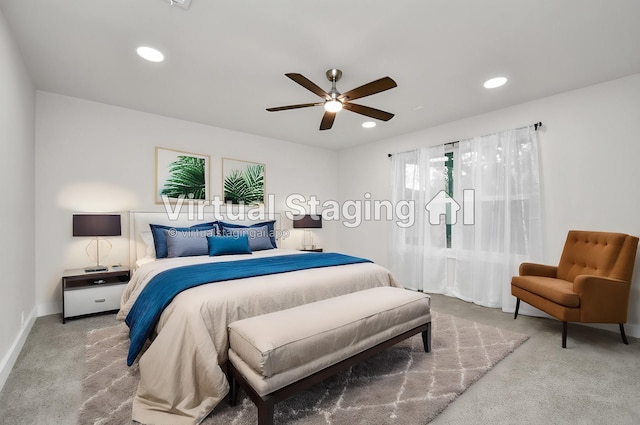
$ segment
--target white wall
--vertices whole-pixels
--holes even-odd
[[[35,89],[27,73],[20,55],[7,27],[4,16],[0,10],[0,156],[2,163],[0,170],[0,180],[2,184],[2,206],[0,210],[0,220],[3,224],[2,239],[0,246],[0,268],[2,275],[0,282],[0,389],[3,386],[35,318],[34,247],[34,153]]]
[[[621,232],[640,236],[640,195],[636,186],[640,179],[640,73],[629,77],[511,107],[506,109],[450,123],[377,143],[341,151],[339,159],[340,200],[363,199],[364,192],[370,192],[374,199],[390,199],[390,161],[387,154],[425,146],[436,145],[542,121],[544,125],[538,133],[541,149],[541,170],[543,182],[543,214],[545,262],[557,265],[568,229],[580,229]],[[391,224],[387,222],[369,222],[355,229],[341,229],[338,234],[339,247],[346,252],[370,258],[384,265],[389,265],[388,235]],[[631,297],[628,331],[635,336],[640,336],[640,257],[637,262]],[[614,325],[605,328],[618,331]]]
[[[337,152],[227,130],[59,95],[37,91],[36,157],[36,298],[39,316],[61,311],[60,276],[64,268],[84,267],[91,262],[85,253],[86,238],[72,238],[71,224],[73,212],[114,212],[132,210],[156,210],[161,207],[155,205],[155,146],[211,156],[211,195],[222,195],[222,157],[266,163],[266,191],[276,196],[276,212],[285,211],[285,197],[291,193],[300,193],[305,196],[315,195],[322,199],[337,199]],[[110,253],[101,252],[101,264],[128,263],[127,230],[123,228],[123,237],[109,238],[114,247]],[[315,233],[326,249],[335,249],[335,230],[329,225]],[[296,248],[303,233],[297,229],[290,239],[283,242],[282,247]]]

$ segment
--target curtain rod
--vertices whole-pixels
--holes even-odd
[[[534,127],[534,131],[536,131],[540,128],[542,127],[542,121],[541,123],[540,121],[533,124],[532,124]],[[445,146],[450,145],[454,145],[458,143],[459,143],[459,141],[456,141],[452,142],[444,143]],[[522,129],[531,126],[529,125],[530,126],[525,126],[516,128],[516,130]],[[390,158],[394,155],[390,153],[388,155],[389,159]],[[398,152],[401,153],[407,152],[409,151],[405,151],[403,152]]]

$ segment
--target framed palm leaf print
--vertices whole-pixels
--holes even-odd
[[[163,197],[167,197],[170,201],[174,201],[180,198],[198,200],[208,200],[210,195],[209,188],[209,174],[210,160],[208,155],[203,155],[184,152],[156,147],[156,203],[163,203]]]
[[[265,165],[263,164],[226,158],[223,158],[222,162],[223,184],[223,197],[225,203],[252,205],[264,204],[265,198]]]

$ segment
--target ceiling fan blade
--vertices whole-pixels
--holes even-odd
[[[331,129],[337,113],[325,111],[320,126],[320,130],[326,130]]]
[[[302,75],[297,73],[287,73],[286,76],[305,88],[309,90],[319,96],[326,99],[331,99],[328,93],[311,81]]]
[[[397,85],[395,81],[389,77],[385,77],[356,88],[342,94],[337,99],[344,100],[354,100],[363,97],[371,95],[397,87]]]
[[[295,109],[310,107],[321,105],[323,104],[323,102],[319,102],[317,103],[312,103],[300,104],[277,107],[275,107],[267,108],[266,110],[271,112]]]
[[[377,109],[357,104],[355,104],[348,102],[343,103],[343,108],[359,114],[367,116],[376,119],[384,121],[388,121],[395,116],[394,114]]]

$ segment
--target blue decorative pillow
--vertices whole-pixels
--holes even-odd
[[[217,234],[217,224],[213,223],[203,223],[190,227],[179,227],[151,224],[150,225],[151,231],[153,236],[156,256],[156,258],[168,258],[167,236],[164,231],[169,231],[169,237],[177,236],[179,232],[193,232],[195,228],[197,231],[204,230],[210,232],[209,236],[213,236]]]
[[[242,254],[250,254],[252,253],[249,247],[249,241],[248,236],[244,235],[244,236],[207,236],[209,255],[212,256]]]
[[[213,222],[201,223],[191,226],[191,228],[207,228],[214,227],[215,231],[216,229],[216,234],[219,234],[218,224],[218,220]]]
[[[261,222],[249,226],[243,225],[234,224],[221,221],[218,222],[219,229],[221,230],[223,235],[227,232],[234,229],[244,229],[259,228],[263,226],[267,226],[268,236],[271,243],[271,248],[261,248],[266,249],[277,248],[275,236],[275,229],[274,231],[275,220],[271,221]]]
[[[237,237],[242,236],[247,236],[249,241],[249,246],[252,251],[255,251],[273,249],[271,240],[269,236],[268,228],[266,225],[259,227],[235,228],[223,228],[223,236],[233,236]]]
[[[194,228],[187,232],[176,232],[175,236],[171,230],[164,230],[167,247],[167,257],[170,258],[192,256],[208,255],[208,245],[207,236],[215,236],[214,232],[210,230],[204,230],[204,228]]]

